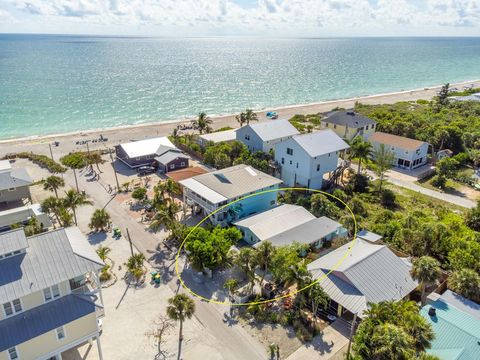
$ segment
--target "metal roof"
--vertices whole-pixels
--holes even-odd
[[[226,142],[236,140],[236,129],[230,129],[232,130],[228,130],[215,132],[204,134],[199,135],[199,138],[203,140],[205,142],[214,142],[212,143]]]
[[[170,150],[166,152],[165,152],[160,156],[155,157],[155,159],[158,163],[166,165],[170,163],[172,161],[178,158],[188,159],[190,158],[189,156],[182,153],[181,151],[177,150]]]
[[[403,298],[416,288],[418,284],[411,278],[409,265],[397,256],[385,245],[377,245],[358,238],[348,243],[310,263],[308,267],[314,278],[319,278],[326,272],[333,269],[333,276],[340,278],[345,282],[357,289],[365,298],[365,304],[369,302],[376,303],[388,300],[399,300]],[[350,297],[349,293],[345,293],[341,305],[353,312],[363,313],[367,308],[359,309],[357,297]],[[350,247],[351,251],[346,255]]]
[[[286,204],[284,204],[271,209],[248,217],[234,223],[234,225],[247,228],[254,234],[257,236],[260,241],[265,240],[269,240],[276,235],[277,235],[306,223],[311,220],[315,219],[315,216],[301,206]]]
[[[0,353],[10,348],[23,343],[47,332],[55,329],[94,312],[95,312],[95,304],[92,302],[75,295],[70,294],[53,301],[48,302],[21,313],[5,319],[1,321],[0,332]]]
[[[381,235],[371,232],[367,230],[361,230],[361,231],[357,233],[357,237],[367,241],[375,243],[383,239],[383,238]]]
[[[312,157],[320,156],[326,154],[347,149],[349,148],[349,145],[339,137],[336,133],[329,129],[325,129],[315,132],[294,136],[290,141],[294,141],[308,153]]]
[[[319,218],[315,218],[302,224],[276,235],[268,239],[273,245],[278,246],[288,245],[297,242],[303,244],[311,244],[321,239],[342,227],[341,224],[327,217],[324,216]]]
[[[75,228],[64,229],[62,228],[27,238],[28,247],[26,252],[0,261],[0,303],[10,301],[84,274],[101,269],[103,265],[99,257],[90,246],[84,236]],[[4,235],[0,233],[0,244]]]
[[[369,142],[374,143],[382,144],[395,147],[402,149],[412,150],[416,150],[424,144],[426,144],[426,142],[401,136],[380,132],[374,132],[368,139]]]
[[[447,290],[441,295],[440,300],[455,307],[459,310],[464,312],[474,317],[480,321],[480,305],[471,300],[467,299],[464,297],[450,290]]]
[[[359,128],[363,127],[367,125],[376,124],[374,120],[353,111],[337,111],[329,114],[326,118],[322,119],[322,121],[339,125],[343,126],[347,126],[350,128]]]
[[[27,248],[28,247],[28,243],[24,233],[23,228],[17,229],[1,233],[0,236],[0,255],[2,255]],[[1,262],[6,260],[0,260]]]
[[[43,216],[48,216],[42,212],[41,205],[39,204],[29,204],[31,205],[26,205],[2,211],[0,211],[0,228],[4,227],[21,222],[25,221],[34,216],[38,217]],[[49,226],[52,224],[43,224]]]
[[[9,160],[0,160],[0,172],[7,171],[11,170],[11,164]]]
[[[443,356],[449,354],[448,357],[442,357],[442,359],[454,359],[463,360],[480,359],[480,321],[469,314],[460,310],[453,305],[447,303],[440,299],[423,307],[420,312],[425,319],[430,323],[435,334],[435,338],[431,343],[431,348],[427,350],[428,353],[437,354]],[[431,306],[436,309],[434,317],[427,314]]]
[[[268,141],[299,134],[299,131],[287,120],[272,120],[254,124],[250,124],[245,127],[250,127],[252,131],[253,131],[259,136],[262,141]]]
[[[29,186],[33,181],[32,179],[24,168],[15,169],[0,171],[0,190],[2,190],[24,186]]]
[[[123,148],[128,157],[132,158],[156,154],[161,146],[165,146],[171,148],[176,148],[172,142],[166,137],[157,137],[143,140],[135,141],[118,145]]]
[[[282,181],[276,178],[262,172],[247,165],[242,164],[200,175],[194,177],[180,182],[183,186],[188,188],[208,199],[213,203],[236,198],[282,183]],[[214,194],[216,194],[214,199],[210,200]]]

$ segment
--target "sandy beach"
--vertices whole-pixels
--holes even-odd
[[[56,140],[61,144],[57,147],[52,146],[54,158],[75,150],[86,150],[86,145],[76,145],[77,141],[92,139],[98,139],[101,134],[109,140],[105,142],[89,143],[90,150],[111,147],[120,143],[152,137],[169,135],[179,123],[189,123],[191,119],[135,125],[104,129],[100,129],[71,133],[35,137],[0,140],[0,158],[8,153],[24,151],[32,151],[36,153],[50,155],[49,145]],[[366,104],[389,104],[401,101],[414,101],[420,99],[430,99],[435,96],[441,85],[432,87],[382,94],[299,105],[262,110],[257,112],[260,121],[268,121],[265,115],[267,111],[276,111],[280,119],[289,118],[297,114],[309,114],[329,111],[335,107],[348,108],[353,107],[356,101]],[[212,116],[213,128],[217,129],[226,126],[239,127],[234,115],[225,115],[223,116]],[[456,87],[460,90],[467,86],[480,86],[480,79],[466,82],[452,84],[451,87]]]

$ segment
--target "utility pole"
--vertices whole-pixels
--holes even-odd
[[[355,313],[354,316],[351,326],[349,340],[347,352],[347,356],[346,359],[349,360],[350,358],[350,354],[351,344],[352,340],[356,325],[357,313]]]
[[[121,191],[120,190],[120,187],[117,174],[114,164],[113,157],[111,151],[109,151],[109,154],[111,159],[111,163],[114,173],[117,186],[117,192]]]
[[[133,247],[130,236],[128,228],[126,228],[127,236],[130,246],[131,253],[132,257],[134,256]]]
[[[49,148],[52,161],[54,161],[54,159],[51,145],[49,142]]]

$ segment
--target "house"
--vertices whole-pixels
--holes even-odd
[[[118,145],[115,148],[117,158],[131,168],[137,168],[143,166],[153,166],[158,167],[159,171],[163,173],[189,167],[189,157],[181,152],[167,137],[158,137],[149,139],[141,140]]]
[[[439,161],[445,158],[449,158],[453,156],[453,151],[449,149],[442,149],[444,150],[439,150],[436,154],[436,160]]]
[[[373,120],[365,116],[351,110],[349,111],[336,111],[327,115],[327,117],[321,120],[321,125],[326,128],[332,129],[337,135],[344,139],[351,140],[358,135],[366,139],[375,132],[377,123]]]
[[[0,234],[0,336],[0,360],[31,359],[48,360],[53,359],[61,359],[61,353],[87,341],[96,340],[100,359],[102,359],[101,345],[99,340],[98,317],[103,315],[103,303],[98,274],[104,264],[78,228],[59,229],[26,238],[22,228]]]
[[[471,101],[480,102],[480,91],[479,93],[475,93],[467,96],[459,96],[451,97],[448,99],[451,99],[457,101]]]
[[[368,140],[376,150],[380,145],[384,145],[386,149],[394,153],[394,160],[393,165],[400,168],[407,169],[412,169],[417,168],[427,163],[427,157],[429,145],[427,142],[417,140],[391,134],[380,132],[376,132],[370,136]]]
[[[330,308],[340,316],[347,311],[353,314],[357,313],[358,317],[363,318],[365,312],[368,308],[368,303],[378,303],[382,301],[401,300],[410,294],[419,285],[412,278],[410,274],[411,264],[405,259],[399,258],[385,245],[379,245],[357,238],[310,263],[307,267],[315,280],[320,279],[319,283],[330,298]]]
[[[272,148],[273,149],[276,143],[283,141],[299,134],[299,131],[287,120],[275,120],[273,121],[268,121],[256,124],[250,124],[242,127],[236,130],[236,139],[241,142],[244,143],[251,152],[261,151],[268,154]]]
[[[249,166],[242,164],[193,177],[179,182],[183,187],[183,203],[192,207],[192,213],[204,216],[210,215],[215,212],[209,219],[212,224],[225,226],[231,222],[253,214],[261,212],[271,208],[277,205],[277,188],[282,181]],[[230,203],[239,199],[248,195],[249,197],[231,204]],[[257,192],[262,194],[254,196]]]
[[[0,206],[11,207],[18,203],[23,203],[24,199],[31,200],[29,186],[33,183],[32,179],[24,168],[12,169],[10,162],[7,160],[0,160]]]
[[[43,225],[43,228],[47,229],[52,226],[52,224],[48,215],[42,211],[40,204],[32,204],[1,211],[0,212],[0,231],[8,230],[12,225],[16,224],[20,224],[25,225],[34,217],[37,219],[38,223]]]
[[[435,335],[430,348],[425,351],[443,360],[461,360],[480,359],[480,305],[448,290],[442,295],[434,293],[430,294],[427,300],[427,305],[421,309],[421,314],[430,324]]]
[[[217,144],[223,142],[231,142],[236,140],[236,129],[231,129],[229,130],[219,131],[206,134],[201,134],[198,136],[197,143],[202,147],[206,147],[209,143],[213,144]]]
[[[294,136],[275,145],[275,161],[280,165],[280,177],[286,185],[291,187],[300,186],[308,188],[319,189],[322,187],[325,175],[337,169],[339,162],[339,156],[341,152],[349,148],[348,144],[330,129],[326,129],[315,132]]]
[[[343,228],[340,224],[326,217],[317,218],[302,206],[284,204],[258,214],[253,215],[233,223],[243,234],[243,239],[248,243],[256,247],[263,241],[269,241],[275,246],[280,246],[289,245],[295,242],[309,245],[315,248],[321,247],[325,241],[329,241],[338,236],[346,236],[347,230]]]

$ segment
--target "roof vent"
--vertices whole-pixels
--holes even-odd
[[[346,114],[351,116],[355,116],[355,112],[353,111],[347,111]]]
[[[434,307],[430,307],[428,311],[429,316],[434,317],[436,316],[436,309]]]

